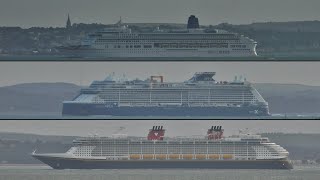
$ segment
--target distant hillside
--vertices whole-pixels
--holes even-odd
[[[234,25],[223,23],[216,26],[218,27],[233,26],[234,28],[238,28],[239,30],[243,30],[268,31],[287,32],[320,32],[320,21],[292,21],[290,22],[260,22],[249,24],[238,25]]]
[[[72,144],[72,140],[76,137],[56,136],[45,136],[29,134],[4,133],[0,133],[0,164],[6,164],[4,163],[13,164],[40,164],[40,162],[31,157],[31,153],[36,149],[39,153],[40,148],[42,152],[55,152],[59,153],[65,152],[69,149]]]
[[[288,56],[289,54],[292,56],[319,56],[320,42],[320,21],[298,21],[296,22],[277,22],[257,23],[242,25],[235,25],[224,23],[220,24],[216,26],[211,26],[211,28],[223,29],[231,32],[235,32],[249,37],[253,39],[258,42],[257,50],[259,55],[266,55],[268,56],[273,55],[277,56],[281,55]]]
[[[268,137],[271,141],[281,145],[282,146],[287,149],[290,153],[290,158],[293,159],[310,159],[308,160],[315,159],[320,159],[320,134],[293,134],[273,133],[267,133],[261,135],[264,136]]]
[[[0,113],[35,113],[39,112],[50,113],[55,113],[60,114],[62,107],[62,101],[67,100],[71,100],[79,93],[80,87],[76,85],[72,84],[64,83],[32,83],[28,84],[22,84],[0,88]]]
[[[271,114],[272,113],[320,113],[320,86],[310,86],[294,84],[271,84],[265,83],[267,84],[255,84],[256,88],[269,104]]]
[[[18,133],[10,132],[0,132],[0,140],[12,141],[29,142],[38,142],[36,141],[45,142],[57,142],[65,144],[71,144],[74,139],[78,137],[74,136],[63,136],[47,135],[29,134]]]
[[[47,113],[60,114],[62,109],[62,102],[65,100],[72,100],[80,91],[81,87],[73,84],[63,83],[32,83],[30,84],[23,84],[5,87],[0,87],[0,113],[4,114],[17,113]],[[255,84],[255,86],[262,95],[269,103],[271,113],[320,113],[320,87],[316,86],[311,86],[291,84]]]

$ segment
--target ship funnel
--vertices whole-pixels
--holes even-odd
[[[217,140],[222,139],[224,130],[223,131],[222,126],[212,126],[209,130],[208,128],[207,134],[207,138],[210,140]]]
[[[162,76],[151,76],[150,79],[152,83],[158,82],[156,80],[156,79],[160,79],[160,82],[163,83],[164,81],[164,77]]]
[[[195,15],[191,15],[188,20],[188,23],[187,28],[190,29],[198,29],[200,27],[199,24],[199,20]]]
[[[149,133],[147,137],[148,140],[163,140],[165,132],[165,129],[163,129],[163,126],[153,126],[153,128],[149,130]]]

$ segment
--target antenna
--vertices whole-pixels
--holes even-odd
[[[34,152],[33,150],[32,155],[35,155],[37,150],[38,149],[34,149]]]
[[[117,134],[126,129],[124,126],[120,126],[117,130],[113,132],[113,134]]]
[[[127,81],[128,80],[126,74],[124,72],[122,76],[122,81]]]
[[[122,24],[122,18],[121,15],[119,21],[114,25],[116,25],[120,27]]]
[[[242,81],[243,76],[241,75],[240,74],[239,81],[239,82],[243,82]]]

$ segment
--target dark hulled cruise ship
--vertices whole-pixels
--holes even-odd
[[[171,137],[165,137],[165,129],[161,126],[154,126],[149,132],[147,138],[139,137],[128,137],[123,134],[114,135],[111,137],[102,137],[96,136],[76,139],[73,146],[65,153],[39,153],[33,152],[32,156],[55,169],[170,169],[174,168],[185,169],[293,169],[292,165],[288,159],[289,152],[282,147],[274,143],[270,142],[268,138],[249,133],[242,133],[228,137],[223,136],[224,131],[221,126],[212,126],[207,132],[207,136]]]
[[[268,104],[250,82],[235,79],[233,82],[221,81],[216,81],[213,77],[216,72],[200,72],[195,74],[192,78],[184,82],[165,82],[163,76],[152,76],[146,80],[127,80],[123,79],[116,80],[110,77],[102,81],[95,81],[87,88],[82,89],[80,93],[72,101],[63,101],[63,115],[76,116],[101,115],[122,116],[269,116],[269,111]]]

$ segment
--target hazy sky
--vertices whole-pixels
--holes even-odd
[[[82,22],[91,23],[95,22],[102,23],[115,23],[121,15],[126,22],[170,22],[185,23],[187,17],[191,14],[197,15],[200,19],[200,24],[217,24],[223,22],[235,23],[238,24],[265,21],[283,21],[306,20],[320,20],[320,15],[319,10],[320,4],[320,0],[1,0],[0,13],[0,26],[22,26],[26,27],[35,26],[64,26],[67,14],[70,13],[73,22]]]
[[[203,135],[204,135],[207,129],[213,125],[221,125],[225,130],[226,135],[238,134],[238,130],[248,128],[252,133],[273,132],[296,133],[320,133],[319,129],[320,121],[292,120],[287,121],[283,120],[253,120],[249,121],[244,120],[216,121],[209,120],[195,121],[156,121],[152,120],[144,121],[101,121],[94,120],[76,121],[67,121],[63,120],[59,121],[50,120],[34,121],[29,120],[19,121],[8,121],[2,120],[0,123],[0,132],[8,132],[31,133],[46,135],[66,135],[87,136],[90,134],[97,134],[101,136],[110,136],[118,131],[119,127],[124,127],[126,129],[117,133],[121,133],[137,136],[146,136],[149,129],[154,125],[164,126],[167,130],[166,134],[169,136]]]
[[[103,80],[109,74],[113,72],[121,76],[125,73],[128,78],[133,79],[138,78],[145,79],[152,75],[165,75],[165,81],[184,81],[190,78],[195,72],[208,71],[218,72],[215,78],[218,81],[225,80],[232,81],[236,75],[246,77],[248,81],[255,83],[275,83],[298,84],[311,85],[320,86],[320,62],[0,62],[0,86],[12,85],[21,83],[44,82],[61,82],[74,83],[80,85],[88,85],[94,80]]]

